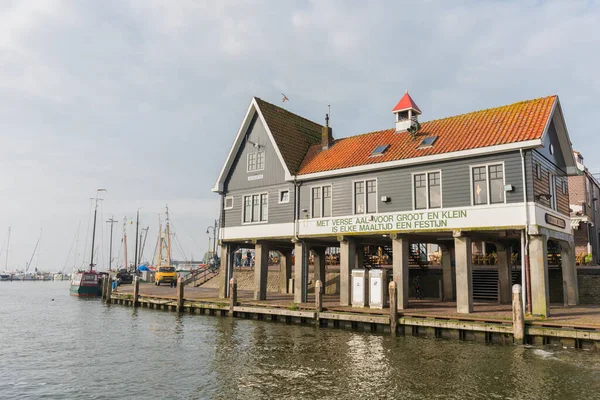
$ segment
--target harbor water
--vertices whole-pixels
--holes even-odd
[[[99,299],[85,300],[68,295],[69,282],[0,282],[0,399],[279,399],[283,398],[376,399],[600,399],[600,353],[554,347],[542,348],[493,345],[377,334],[220,317],[182,314],[172,312],[103,305]]]

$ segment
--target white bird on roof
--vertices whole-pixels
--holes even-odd
[[[282,102],[290,101],[289,100],[289,99],[285,94],[281,93],[283,96]]]

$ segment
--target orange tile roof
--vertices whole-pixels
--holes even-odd
[[[396,133],[394,129],[378,131],[336,140],[329,149],[323,151],[320,145],[311,146],[300,167],[298,175],[334,170],[351,167],[433,155],[519,142],[541,138],[557,96],[550,96],[470,113],[422,123],[416,139],[414,141],[407,131]],[[421,139],[428,136],[438,136],[433,146],[429,148],[418,149]],[[377,146],[389,144],[387,151],[382,156],[370,157],[371,153]]]

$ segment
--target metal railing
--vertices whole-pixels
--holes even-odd
[[[195,286],[198,284],[202,284],[213,278],[218,275],[219,269],[212,269],[208,267],[203,267],[205,268],[200,268],[194,271],[189,275],[185,277],[182,283],[185,287],[191,283]]]

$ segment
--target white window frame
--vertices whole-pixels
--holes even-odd
[[[435,170],[423,171],[411,173],[412,200],[413,210],[427,210],[432,209],[434,210],[443,208],[443,185],[442,170]],[[429,200],[429,179],[428,173],[440,173],[440,207],[431,208]],[[415,182],[414,179],[415,175],[422,175],[425,174],[426,178],[426,198],[427,206],[426,208],[418,209],[416,207]]]
[[[247,155],[247,160],[246,164],[248,173],[253,172],[262,171],[265,169],[266,161],[266,152],[263,148],[263,150],[253,151],[255,152],[249,152]],[[250,162],[249,164],[250,155],[257,155],[260,153],[264,153],[263,163],[262,168],[260,168],[250,169]]]
[[[234,208],[234,202],[235,204],[234,197],[235,196],[225,196],[224,201],[224,210],[230,210]],[[229,207],[227,207],[227,202],[230,198],[231,202],[231,206]]]
[[[241,221],[242,225],[250,225],[263,224],[268,223],[268,217],[269,211],[268,213],[269,201],[269,192],[259,192],[255,193],[246,194],[242,195],[242,204]],[[254,221],[246,222],[244,221],[245,211],[245,201],[246,197],[251,197],[251,201],[254,195],[259,195],[259,217],[262,213],[262,203],[260,200],[263,194],[267,196],[267,215],[265,220]],[[254,205],[252,204],[250,213],[253,214],[253,209]]]
[[[359,179],[351,181],[352,209],[352,215],[363,215],[378,214],[378,203],[379,205],[378,196],[378,177],[373,177],[371,178]],[[365,191],[364,193],[365,211],[364,213],[356,213],[356,207],[355,184],[355,183],[359,182],[363,182]],[[374,180],[376,188],[375,195],[375,211],[372,213],[367,213],[367,181],[371,181]]]
[[[541,163],[537,162],[536,161],[534,165],[535,167],[535,175],[538,180],[542,180],[542,168]]]
[[[502,203],[498,202],[493,204],[491,201],[489,169],[490,166],[498,165],[502,165],[503,173],[503,186],[506,186],[506,170],[504,161],[499,162],[491,162],[487,163],[470,165],[469,168],[470,194],[471,202],[471,206],[480,206],[502,204],[506,204],[507,198],[506,191],[504,191],[504,202]],[[474,198],[473,185],[473,168],[485,167],[486,169],[487,185],[486,183],[487,197],[487,203],[475,204]]]
[[[290,200],[291,192],[289,188],[287,189],[280,189],[278,195],[278,204],[286,204],[290,202]],[[288,197],[286,201],[282,201],[281,198],[282,193],[285,193],[283,192],[288,192]]]
[[[309,197],[310,201],[309,208],[309,218],[313,219],[324,218],[329,218],[333,217],[333,184],[329,183],[327,184],[313,185],[309,187]],[[313,188],[321,188],[321,197],[320,201],[321,211],[321,217],[313,217]],[[328,217],[323,217],[324,204],[323,187],[329,187],[331,194],[331,204],[329,212],[330,216]]]

